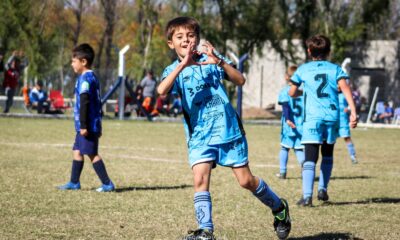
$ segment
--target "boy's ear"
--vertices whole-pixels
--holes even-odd
[[[168,40],[167,43],[170,49],[174,49],[174,46],[172,40]]]
[[[87,67],[89,67],[87,65],[88,63],[86,59],[84,57],[81,61],[84,66]]]

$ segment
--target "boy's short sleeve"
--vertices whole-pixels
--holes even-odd
[[[340,66],[337,66],[337,75],[336,80],[337,82],[342,79],[349,79],[349,77],[343,70]]]
[[[301,80],[299,69],[301,68],[297,69],[293,75],[292,74],[290,81],[291,79],[291,82],[297,86],[300,86],[302,83],[302,78]]]
[[[161,81],[162,81],[172,72],[172,68],[171,67],[167,67],[166,70],[165,68],[162,74]],[[179,79],[176,79],[173,86],[172,87],[169,92],[169,93],[176,94],[178,93],[177,80]],[[180,76],[176,77],[179,78],[179,77]]]
[[[87,79],[82,79],[84,80],[80,83],[79,90],[79,95],[83,94],[84,93],[89,93],[90,85],[89,81],[85,80]]]
[[[217,52],[215,52],[217,57],[221,59],[226,63],[230,65],[234,64],[233,63],[229,58],[227,58],[219,53]],[[228,76],[227,75],[223,69],[222,67],[217,66],[217,69],[220,74],[220,77],[221,75],[223,79],[229,80]]]

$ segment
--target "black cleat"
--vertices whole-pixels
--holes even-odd
[[[324,201],[324,202],[329,200],[329,197],[326,190],[322,189],[318,191],[318,200],[323,201]]]
[[[304,199],[303,196],[296,204],[299,206],[308,207],[312,207],[312,197],[308,197]]]
[[[216,240],[216,239],[213,234],[213,233],[206,229],[198,229],[196,230],[192,230],[188,231],[188,235],[187,235],[181,239],[183,240]]]
[[[280,212],[274,213],[274,223],[273,223],[275,231],[279,239],[282,240],[287,238],[291,230],[291,221],[289,211],[289,206],[286,200],[285,199],[281,199],[283,207],[285,207]]]

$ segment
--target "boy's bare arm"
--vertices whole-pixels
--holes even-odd
[[[194,50],[195,43],[194,42],[190,42],[187,48],[187,52],[186,55],[172,72],[160,83],[156,91],[160,94],[166,94],[169,92],[173,85],[176,78],[179,74],[186,66],[195,65],[199,65],[198,63],[194,62],[193,57],[194,54],[198,54]]]
[[[350,114],[350,125],[353,129],[354,128],[357,126],[357,115],[354,101],[352,95],[351,90],[345,79],[340,79],[338,82],[339,87],[342,92],[343,93],[350,108],[351,113]]]
[[[182,63],[182,62],[177,65],[177,66],[159,85],[157,89],[158,94],[162,95],[168,93],[172,87],[174,83],[176,78],[179,74],[185,67]]]
[[[290,95],[288,96],[294,97],[298,97],[300,92],[298,89],[298,86],[294,84],[292,84],[290,88],[288,94]]]
[[[246,81],[242,73],[233,67],[232,65],[228,64],[221,59],[223,61],[220,65],[220,67],[222,67],[227,75],[230,81],[236,85],[240,86],[244,85],[245,81]]]

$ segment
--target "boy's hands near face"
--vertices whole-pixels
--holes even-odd
[[[203,51],[200,53],[206,54],[208,57],[206,61],[199,63],[203,65],[212,64],[219,64],[221,60],[219,57],[217,57],[214,51],[215,49],[210,42],[206,41],[202,46],[204,47],[205,51]]]
[[[182,62],[183,66],[198,65],[200,64],[194,60],[199,54],[200,56],[200,52],[194,49],[195,47],[195,43],[193,42],[189,42],[189,44],[186,49],[187,51],[186,56],[183,58],[181,64]]]

